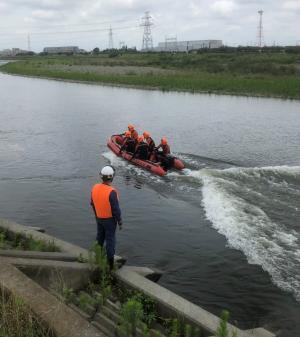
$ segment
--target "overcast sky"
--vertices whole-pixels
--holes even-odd
[[[30,33],[31,50],[41,51],[43,47],[48,46],[75,45],[88,50],[97,47],[103,49],[108,47],[108,28],[112,25],[114,47],[119,47],[119,42],[124,41],[129,47],[134,46],[141,49],[143,30],[139,25],[144,12],[148,9],[153,18],[154,25],[152,31],[154,46],[168,37],[177,36],[177,40],[214,39],[220,39],[227,45],[242,45],[249,44],[253,45],[257,43],[258,10],[263,9],[265,13],[263,18],[265,43],[269,45],[278,44],[293,45],[300,44],[300,0],[148,0],[5,0],[0,0],[0,49],[16,47],[27,49],[27,37]]]

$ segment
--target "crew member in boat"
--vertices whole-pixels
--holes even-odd
[[[132,139],[133,138],[136,142],[138,138],[138,133],[135,129],[135,127],[131,124],[128,125],[128,130],[130,131]]]
[[[149,149],[149,148],[148,144],[144,141],[144,137],[142,136],[138,136],[137,143],[134,154],[133,153],[132,159],[137,158],[137,159],[146,160],[148,159]]]
[[[174,157],[172,156],[171,155],[170,147],[168,143],[168,141],[164,136],[161,140],[161,142],[157,148],[155,149],[156,151],[155,152],[156,160],[161,163],[162,167],[166,170],[167,170],[173,166],[174,162]]]
[[[148,144],[148,158],[149,160],[152,155],[154,151],[155,147],[155,143],[151,136],[149,132],[145,131],[143,134],[145,142]]]
[[[171,151],[170,150],[170,146],[169,146],[167,138],[163,137],[161,140],[161,142],[157,148],[158,154],[163,155],[165,156],[170,155]],[[160,150],[161,148],[161,152]]]
[[[124,134],[124,137],[123,142],[120,149],[120,154],[122,151],[131,152],[129,153],[134,153],[135,149],[136,142],[135,141],[131,136],[131,132],[130,131],[126,131]]]

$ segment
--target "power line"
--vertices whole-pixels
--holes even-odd
[[[31,32],[30,35],[45,35],[68,34],[87,33],[101,32],[105,32],[109,31],[109,28],[98,28],[100,29],[82,30],[77,30],[71,31],[73,30],[63,31],[55,31],[35,32]],[[124,26],[122,27],[117,27],[113,29],[115,30],[136,29],[140,28],[138,27],[140,26]],[[0,34],[0,36],[16,35],[26,35],[26,33],[24,32],[16,32],[18,33]]]

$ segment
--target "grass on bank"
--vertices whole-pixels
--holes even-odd
[[[30,236],[26,236],[19,234],[14,234],[4,230],[0,229],[0,249],[5,249],[3,250],[12,249],[30,251],[52,252],[56,252],[60,251],[58,247],[52,241],[37,240]]]
[[[0,285],[0,337],[54,337],[54,334],[48,329],[44,325],[41,321],[34,316],[34,315],[21,299],[10,294],[8,294]]]
[[[163,90],[233,94],[242,95],[274,97],[291,98],[300,99],[300,54],[270,54],[228,53],[224,54],[220,53],[193,54],[189,55],[168,53],[140,54],[118,54],[112,58],[108,55],[88,56],[68,56],[44,57],[38,56],[16,62],[6,64],[0,67],[0,70],[13,74],[53,78],[65,80],[80,81],[147,88],[153,88]],[[100,72],[103,66],[112,67],[117,66],[128,67],[137,66],[137,71],[129,71],[124,73],[106,72]],[[138,67],[152,67],[168,71],[140,73]]]

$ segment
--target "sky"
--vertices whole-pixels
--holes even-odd
[[[90,50],[96,47],[103,49],[107,48],[109,43],[109,28],[112,27],[114,48],[118,48],[123,43],[129,47],[141,48],[144,28],[140,26],[145,11],[149,11],[153,21],[151,28],[154,46],[168,38],[177,37],[177,41],[184,40],[221,39],[225,45],[257,45],[258,19],[258,10],[264,10],[263,21],[265,45],[300,45],[300,0],[3,0],[2,0],[0,0],[0,50],[15,47],[28,50],[28,36],[30,36],[30,49],[39,53],[45,46],[78,46],[83,49]]]

